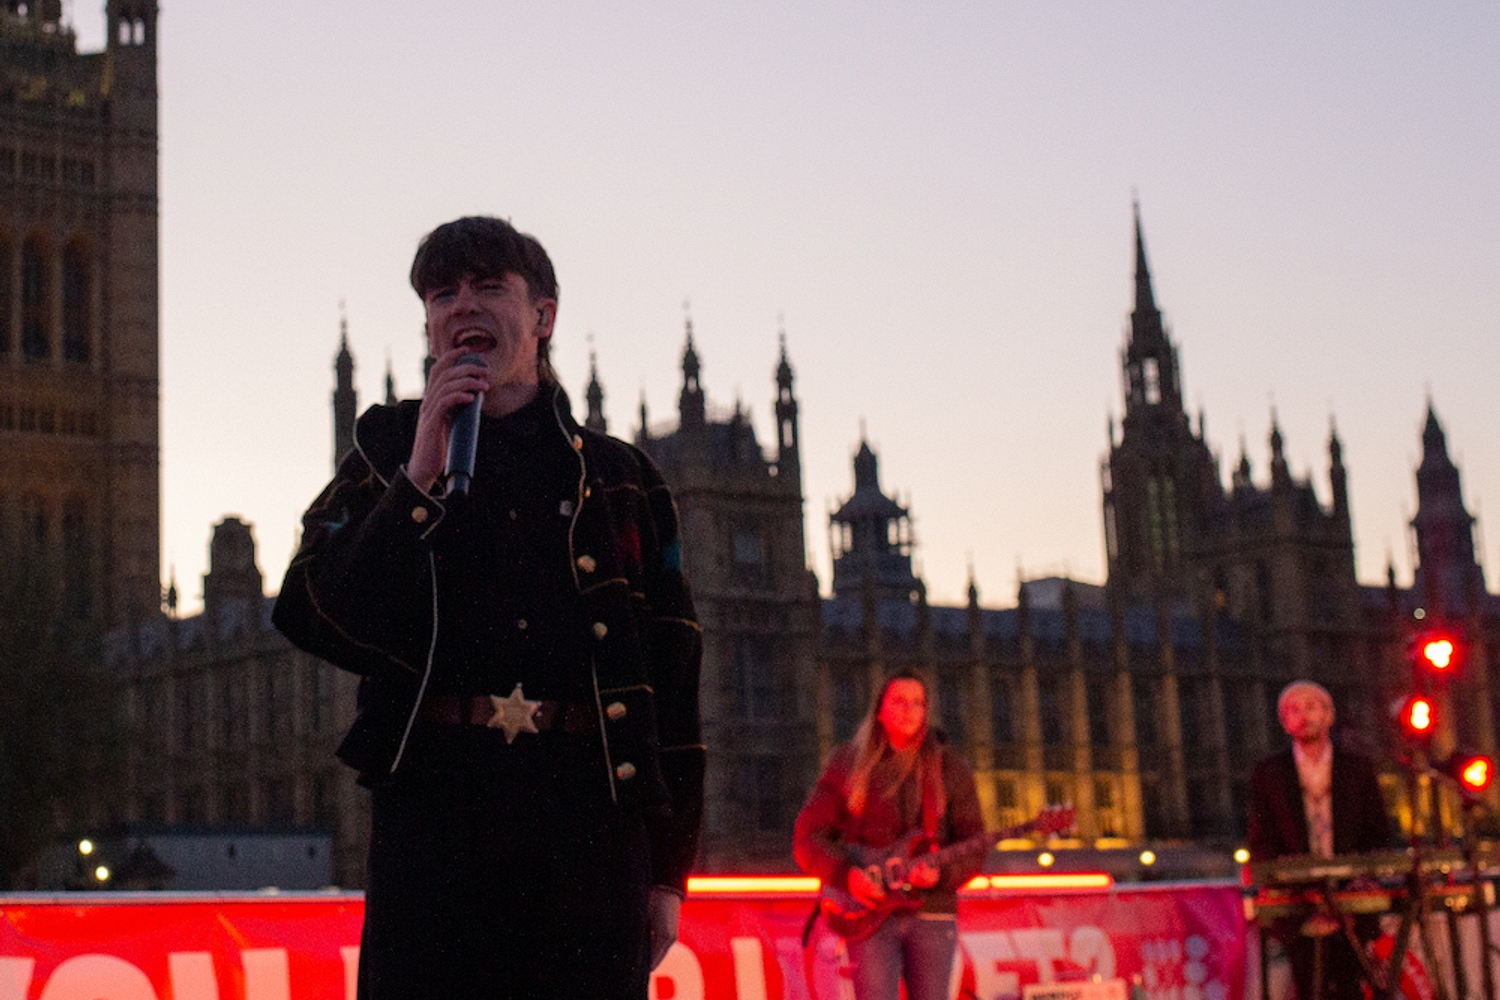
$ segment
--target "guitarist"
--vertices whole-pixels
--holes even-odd
[[[919,906],[891,906],[899,900],[863,869],[848,847],[895,848],[915,827],[941,846],[977,836],[985,830],[972,773],[960,754],[928,727],[929,701],[927,684],[917,672],[903,671],[890,676],[878,692],[853,741],[836,749],[796,820],[794,853],[801,868],[829,885],[845,886],[857,902],[876,909],[877,930],[848,939],[848,954],[856,1000],[897,1000],[898,982],[904,978],[909,1000],[946,1000],[957,938],[957,889],[980,869],[988,846],[981,841],[975,849],[940,867],[919,859],[909,870],[907,881],[920,894]]]

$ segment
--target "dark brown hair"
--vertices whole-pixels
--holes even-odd
[[[462,217],[437,227],[420,241],[410,272],[410,283],[423,302],[431,291],[456,284],[464,277],[474,279],[497,278],[512,272],[523,279],[533,302],[546,298],[558,300],[558,286],[552,263],[546,251],[535,237],[518,231],[508,221],[488,216]],[[541,341],[538,350],[538,374],[545,382],[556,382],[556,375],[549,361],[550,336]]]

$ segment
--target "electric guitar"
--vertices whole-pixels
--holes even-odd
[[[924,891],[910,884],[909,875],[916,862],[924,861],[940,870],[958,856],[982,845],[987,848],[1004,839],[1035,833],[1045,836],[1072,827],[1076,813],[1072,806],[1056,805],[1048,807],[1031,820],[996,831],[982,833],[941,848],[920,829],[910,831],[891,846],[880,848],[848,843],[844,849],[854,857],[870,879],[886,893],[885,900],[874,906],[869,906],[856,899],[844,885],[824,885],[821,890],[819,906],[830,928],[845,939],[859,941],[872,934],[896,911],[920,907]]]

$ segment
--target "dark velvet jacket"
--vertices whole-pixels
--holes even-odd
[[[1248,846],[1255,861],[1309,853],[1309,834],[1302,793],[1293,752],[1289,749],[1259,762],[1253,774],[1250,788]],[[1334,748],[1331,769],[1331,803],[1334,853],[1339,854],[1358,853],[1391,847],[1391,836],[1383,799],[1371,760]]]
[[[651,831],[654,882],[682,890],[695,857],[702,812],[704,757],[698,704],[701,633],[682,571],[675,505],[658,471],[644,454],[625,443],[578,426],[561,387],[544,386],[558,433],[577,462],[577,494],[569,530],[571,574],[576,586],[597,714],[606,803],[641,810]],[[295,645],[361,677],[357,717],[337,752],[368,784],[383,781],[399,768],[423,692],[432,676],[440,587],[462,585],[441,575],[431,542],[442,529],[446,506],[409,482],[403,470],[414,440],[419,402],[370,408],[357,422],[354,447],[332,481],[304,515],[302,543],[289,568],[273,612],[273,622]]]

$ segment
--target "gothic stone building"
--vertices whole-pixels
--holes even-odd
[[[208,573],[203,577],[203,612],[178,619],[175,580],[168,592],[168,613],[110,633],[104,650],[109,667],[124,689],[122,705],[132,739],[127,766],[126,820],[137,834],[186,833],[222,835],[217,849],[230,850],[236,833],[314,831],[329,834],[334,881],[344,887],[360,887],[368,839],[368,799],[333,753],[354,716],[357,678],[295,648],[270,624],[274,598],[265,595],[251,526],[231,515],[213,527]],[[357,399],[345,324],[341,323],[333,396],[334,468],[352,446]],[[387,373],[387,402],[394,402],[394,387]]]
[[[1393,815],[1410,823],[1384,707],[1409,684],[1404,645],[1418,614],[1461,630],[1473,647],[1449,705],[1440,750],[1460,741],[1493,750],[1496,705],[1487,670],[1500,648],[1500,600],[1486,592],[1459,480],[1435,412],[1427,414],[1414,531],[1421,565],[1410,588],[1356,584],[1346,478],[1338,436],[1330,434],[1327,504],[1310,481],[1292,475],[1273,419],[1269,479],[1258,482],[1244,453],[1225,485],[1203,427],[1183,412],[1181,366],[1154,298],[1137,220],[1136,301],[1122,358],[1127,407],[1100,471],[1109,577],[1103,586],[1054,578],[1021,581],[1013,607],[982,607],[972,582],[965,606],[933,606],[913,571],[911,513],[881,488],[877,455],[863,442],[854,459],[854,490],[830,517],[833,566],[830,596],[822,597],[806,561],[797,402],[784,342],[774,378],[775,447],[763,450],[745,408],[711,408],[689,323],[676,420],[653,428],[643,403],[635,441],[662,467],[680,506],[686,563],[704,629],[702,704],[710,757],[701,871],[789,869],[791,821],[833,745],[851,736],[881,676],[906,666],[933,678],[936,720],[973,762],[986,821],[995,828],[1020,822],[1051,802],[1078,806],[1078,845],[1119,846],[1183,839],[1229,847],[1242,838],[1248,770],[1282,742],[1274,699],[1287,680],[1311,675],[1334,692],[1344,739],[1381,757]],[[231,518],[216,527],[203,615],[151,622],[111,646],[132,681],[131,710],[153,736],[133,766],[135,819],[174,824],[322,827],[332,832],[339,883],[358,886],[366,829],[364,797],[331,755],[353,706],[352,678],[302,656],[270,629],[248,527]],[[347,335],[341,337],[333,396],[335,457],[349,448],[356,405]],[[601,381],[593,370],[585,394],[588,425],[606,431]],[[1443,802],[1444,821],[1457,826],[1452,801]]]
[[[108,0],[108,43],[104,52],[80,54],[57,0],[5,1],[0,4],[0,533],[7,553],[22,553],[24,565],[50,573],[66,615],[101,628],[154,616],[160,606],[158,458],[158,309],[156,7],[150,0]]]

